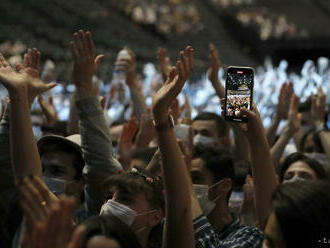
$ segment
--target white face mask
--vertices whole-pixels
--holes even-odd
[[[199,143],[199,144],[208,145],[214,144],[214,139],[210,137],[205,136],[198,134],[194,136],[193,140],[193,144],[195,145]]]
[[[213,211],[216,206],[216,202],[220,196],[220,195],[215,198],[216,199],[210,200],[209,197],[209,190],[214,187],[218,185],[223,182],[224,179],[223,179],[218,182],[210,186],[210,187],[207,185],[193,184],[193,189],[197,197],[204,214],[207,216]]]
[[[74,182],[74,180],[70,181],[68,181],[56,178],[51,177],[43,176],[43,179],[45,183],[51,192],[55,194],[55,195],[59,195],[66,192],[67,187],[70,183]]]
[[[151,212],[156,211],[154,210],[146,211],[142,213],[138,213],[134,210],[125,205],[110,199],[101,207],[100,215],[111,215],[115,216],[121,220],[123,222],[129,226],[131,226],[136,216],[145,215]]]

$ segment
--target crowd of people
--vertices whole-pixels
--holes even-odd
[[[141,24],[150,25],[154,25],[159,32],[165,34],[175,33],[179,35],[187,33],[195,33],[202,29],[202,23],[200,15],[198,8],[195,3],[191,2],[192,1],[181,0],[159,1],[155,3],[151,1],[141,0],[128,0],[123,7],[126,13],[136,22]]]
[[[230,95],[232,96],[227,96],[227,115],[237,117],[240,115],[240,111],[243,107],[247,109],[251,108],[250,107],[250,97],[245,95]]]
[[[52,73],[55,63],[48,62],[40,76],[40,51],[36,48],[27,49],[21,63],[12,66],[0,52],[0,81],[3,88],[2,93],[0,132],[0,247],[98,248],[131,247],[200,247],[319,247],[328,243],[330,226],[330,186],[329,182],[330,134],[327,126],[328,106],[325,91],[329,90],[329,68],[327,59],[322,58],[316,68],[310,60],[303,68],[302,75],[288,74],[286,70],[287,64],[283,61],[277,69],[269,63],[256,70],[254,99],[257,104],[249,105],[250,98],[232,98],[231,105],[249,120],[241,125],[223,120],[222,112],[225,108],[224,74],[218,51],[212,43],[209,47],[210,66],[206,78],[192,85],[187,83],[194,69],[194,47],[188,46],[178,53],[178,61],[172,64],[164,47],[157,50],[158,68],[150,64],[145,67],[145,78],[137,74],[137,60],[133,50],[125,47],[125,57],[117,56],[115,81],[108,86],[95,76],[104,57],[103,53],[96,55],[92,34],[80,29],[74,33],[70,44],[73,61],[72,80],[74,85],[63,86],[55,82]],[[66,107],[67,117],[61,112]],[[270,118],[266,129],[264,124]]]

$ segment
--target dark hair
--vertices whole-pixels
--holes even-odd
[[[278,221],[286,247],[309,247],[316,247],[319,241],[326,237],[328,238],[330,227],[330,185],[329,183],[316,180],[310,180],[310,181],[281,184],[274,192],[272,198],[272,209]]]
[[[315,173],[318,179],[326,179],[326,173],[322,165],[316,160],[308,157],[302,153],[300,152],[295,152],[286,157],[284,161],[280,167],[279,173],[280,181],[281,182],[283,181],[284,175],[286,171],[294,162],[301,161],[305,162]]]
[[[74,156],[74,167],[76,171],[74,179],[78,180],[82,179],[82,171],[85,163],[83,159],[81,154],[78,153],[76,149],[72,146],[63,142],[59,143],[48,143],[43,145],[42,148],[43,149],[39,149],[40,157],[49,152],[61,151],[66,153],[71,154]]]
[[[304,148],[307,138],[309,135],[313,135],[313,141],[315,145],[317,152],[324,153],[324,149],[320,139],[319,137],[320,136],[315,133],[315,128],[312,128],[305,132],[299,144],[299,151],[301,152],[312,152],[307,150],[305,151]]]
[[[145,170],[141,170],[137,173],[131,172],[126,172],[114,175],[105,180],[104,184],[105,188],[110,188],[114,187],[120,191],[128,193],[134,195],[138,193],[143,193],[150,205],[154,208],[162,210],[164,213],[165,205],[163,180],[159,177],[153,179]]]
[[[141,248],[142,246],[140,245],[136,236],[129,226],[124,223],[118,218],[114,216],[94,216],[81,223],[86,229],[83,240],[84,247],[86,247],[89,240],[95,236],[102,236],[116,240],[120,245],[120,247],[125,248]]]
[[[214,113],[208,112],[201,112],[192,120],[195,121],[200,120],[204,121],[203,120],[207,121],[212,120],[216,122],[217,129],[218,135],[219,137],[223,137],[227,135],[229,130],[229,127],[226,121],[220,116]]]
[[[225,178],[229,178],[233,180],[235,179],[234,164],[233,158],[228,151],[224,149],[220,149],[210,145],[197,144],[194,148],[193,154],[193,158],[200,158],[204,161],[204,165],[207,170],[212,174],[213,178],[213,184]],[[228,195],[228,201],[232,191],[231,189]]]

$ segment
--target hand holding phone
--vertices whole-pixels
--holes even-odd
[[[238,67],[230,66],[227,70],[225,97],[225,120],[237,122],[247,122],[248,120],[247,116],[240,114],[240,109],[244,107],[247,109],[251,109],[253,94],[254,76],[254,72],[253,68],[247,67]]]

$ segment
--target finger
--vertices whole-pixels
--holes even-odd
[[[27,221],[31,224],[35,223],[40,220],[39,219],[36,213],[33,209],[30,204],[26,199],[27,198],[23,197],[20,203],[23,210],[24,214],[27,219]],[[25,190],[21,190],[21,195],[26,194],[22,192]]]
[[[94,64],[95,62],[95,69],[97,70],[102,61],[104,57],[104,55],[102,54],[100,55],[98,55],[95,59]]]
[[[87,31],[89,32],[86,32],[86,36],[88,45],[87,45],[89,50],[93,57],[94,57],[95,51],[95,47],[92,36],[91,32]]]
[[[2,54],[0,52],[0,54],[1,67],[7,67],[10,65],[8,63]]]
[[[88,47],[87,42],[87,38],[85,36],[85,32],[83,30],[79,30],[78,32],[80,45],[82,50],[82,54],[85,58],[92,59],[93,59],[93,54],[91,57]]]
[[[0,68],[3,67],[4,67],[4,60],[5,60],[1,52],[0,54]]]
[[[189,64],[188,62],[189,66],[189,73],[191,73],[193,69],[194,63],[194,50],[192,46],[189,46],[188,49],[188,58]]]
[[[45,92],[55,87],[56,85],[57,87],[57,83],[53,82],[52,83],[44,84],[43,85],[41,89],[41,90],[40,94],[41,93]]]
[[[167,84],[173,81],[175,77],[176,77],[178,73],[177,68],[173,66],[170,71],[168,79],[165,83],[166,84]]]
[[[46,228],[47,228],[46,238],[48,245],[48,247],[53,247],[58,242],[56,239],[56,237],[60,236],[57,231],[59,230],[61,218],[62,216],[60,206],[57,204],[56,204],[52,206],[50,214],[48,219]],[[58,247],[60,246],[56,246],[54,247]]]
[[[23,65],[21,63],[17,63],[15,66],[17,71],[20,72],[24,69]]]
[[[25,53],[24,56],[23,64],[25,68],[26,67],[28,66],[28,59],[29,61],[28,57],[28,53]]]
[[[32,51],[31,49],[28,49],[26,56],[26,62],[25,60],[26,67],[31,67],[31,63]]]
[[[73,55],[73,59],[76,60],[77,60],[79,56],[79,52],[78,50],[75,42],[71,41],[70,43],[72,55]]]
[[[185,82],[186,80],[186,73],[183,63],[181,61],[177,61],[177,65],[179,77],[180,82]]]
[[[78,33],[74,33],[74,40],[79,56],[79,57],[83,55],[83,50],[80,34]]]
[[[35,69],[39,71],[40,65],[40,61],[41,55],[40,51],[38,51],[35,47],[35,56],[36,54],[35,60],[36,58],[35,63]]]
[[[45,184],[40,177],[34,177],[32,181],[32,182],[34,186],[39,192],[43,199],[44,200],[45,200],[47,205],[49,205],[51,204],[50,191],[46,185]]]

